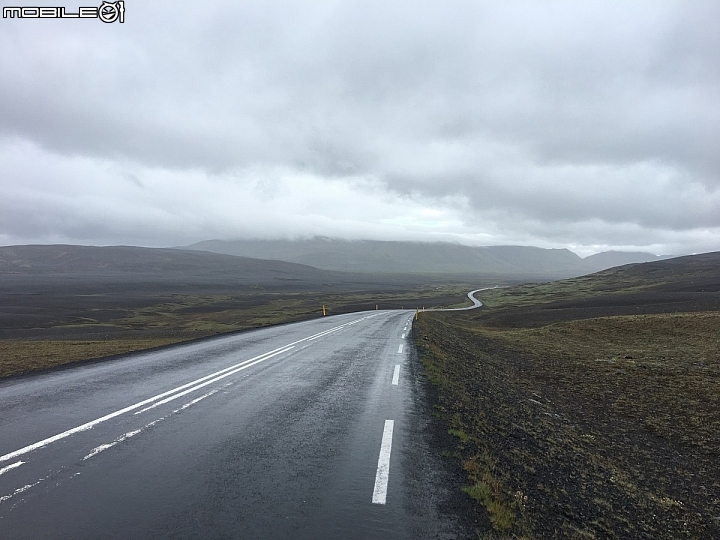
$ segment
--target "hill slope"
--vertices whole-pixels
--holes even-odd
[[[38,275],[42,274],[53,275],[63,274],[86,275],[112,275],[161,276],[165,278],[184,277],[230,277],[247,281],[264,281],[288,277],[298,278],[307,277],[317,278],[329,274],[307,265],[281,261],[272,261],[218,254],[173,249],[126,246],[113,246],[105,247],[66,245],[23,245],[17,246],[0,247],[0,275]]]
[[[584,257],[583,262],[599,271],[618,266],[629,264],[658,261],[669,257],[661,257],[650,253],[642,252],[631,252],[607,251]]]

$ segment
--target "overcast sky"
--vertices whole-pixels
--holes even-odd
[[[169,246],[216,238],[289,238],[318,235],[348,238],[443,240],[477,245],[518,244],[569,248],[583,255],[612,248],[676,254],[720,250],[720,1],[567,1],[386,1],[126,1],[124,24],[96,20],[0,19],[0,244],[39,243],[125,244]],[[79,4],[54,0],[44,5],[75,7]]]

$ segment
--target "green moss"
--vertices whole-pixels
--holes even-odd
[[[448,434],[458,438],[462,443],[468,442],[469,438],[467,434],[464,431],[456,429],[448,429]]]

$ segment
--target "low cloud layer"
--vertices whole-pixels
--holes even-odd
[[[718,2],[405,2],[331,2],[193,3],[177,1],[126,5],[125,24],[85,20],[0,19],[0,243],[61,242],[155,245],[177,245],[209,238],[327,236],[354,238],[446,240],[475,244],[517,243],[570,248],[583,254],[606,249],[646,249],[660,254],[720,250],[720,38],[713,23],[720,17]]]

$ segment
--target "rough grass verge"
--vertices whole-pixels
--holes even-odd
[[[478,502],[498,534],[507,537],[632,538],[720,538],[720,391],[720,311],[609,317],[569,321],[531,328],[484,327],[482,322],[456,314],[426,313],[413,326],[425,371],[438,386],[440,398],[435,410],[455,436],[455,449],[446,455],[459,455],[469,482],[463,491]]]
[[[77,361],[111,356],[173,344],[180,340],[173,338],[157,338],[155,339],[138,339],[103,341],[68,341],[62,340],[34,341],[0,341],[0,378],[21,373],[66,365]]]
[[[461,490],[478,503],[479,510],[484,511],[493,529],[499,536],[481,530],[477,531],[478,536],[484,538],[532,538],[523,516],[524,510],[522,495],[518,499],[497,475],[496,462],[482,438],[465,420],[459,409],[458,404],[468,404],[470,400],[464,390],[463,385],[456,380],[448,369],[451,360],[432,342],[419,338],[417,333],[420,357],[426,379],[439,388],[441,404],[433,404],[433,415],[445,421],[448,426],[448,434],[452,436],[456,442],[455,448],[443,451],[443,456],[450,459],[459,459],[470,483]]]

